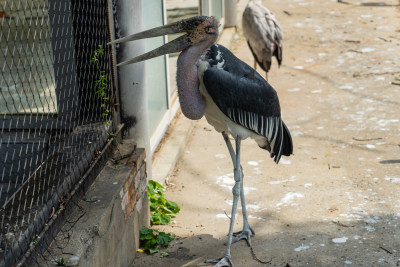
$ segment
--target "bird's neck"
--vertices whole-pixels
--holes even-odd
[[[182,51],[178,58],[177,65],[177,84],[179,99],[182,111],[185,116],[190,119],[195,120],[201,119],[205,112],[205,100],[199,90],[199,82],[196,63],[199,58],[210,45],[208,44],[201,44],[203,45],[192,46]]]

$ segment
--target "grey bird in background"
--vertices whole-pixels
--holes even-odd
[[[268,72],[271,66],[272,57],[275,56],[280,67],[282,60],[282,42],[283,36],[281,28],[273,13],[263,6],[261,0],[250,0],[243,13],[242,22],[243,33],[247,41],[249,47],[254,57],[254,69],[256,69],[256,62],[266,73],[266,77],[268,81]]]

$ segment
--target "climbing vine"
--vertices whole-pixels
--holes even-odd
[[[109,108],[108,109],[109,98],[107,94],[106,90],[109,84],[109,81],[105,73],[105,70],[102,70],[99,63],[99,58],[104,55],[105,50],[103,46],[99,45],[98,49],[95,50],[92,59],[91,57],[91,62],[95,65],[99,75],[99,79],[95,80],[95,85],[94,89],[100,101],[100,106],[102,110],[101,115],[105,122],[108,132],[107,134],[109,138],[113,138],[116,143],[119,144],[114,134],[110,130],[112,123],[110,114],[111,112]]]

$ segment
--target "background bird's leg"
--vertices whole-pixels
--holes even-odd
[[[234,171],[234,176],[235,184],[232,189],[233,199],[231,216],[228,236],[228,240],[226,244],[227,248],[224,257],[220,259],[212,260],[206,260],[207,263],[218,263],[213,267],[217,267],[228,266],[233,267],[231,259],[231,246],[233,238],[233,231],[236,214],[238,200],[240,195],[240,190],[242,173],[241,169],[240,160],[240,147],[241,141],[240,137],[235,137],[236,145],[236,155],[230,142],[229,138],[226,133],[223,133],[223,137],[226,142],[231,155],[234,155],[233,159]]]
[[[268,72],[266,72],[266,81],[268,81]]]
[[[255,59],[254,60],[254,69],[255,71],[257,67],[257,63]]]
[[[241,174],[240,183],[240,196],[242,208],[243,220],[243,231],[233,233],[234,239],[233,238],[233,243],[234,243],[242,239],[246,239],[248,246],[251,246],[251,237],[250,239],[251,234],[255,234],[253,230],[248,223],[247,212],[244,193],[243,178],[243,169],[241,165],[240,166],[240,176]],[[227,146],[233,162],[235,162],[235,160],[236,156],[231,143],[229,137],[226,133],[222,133],[222,134]]]

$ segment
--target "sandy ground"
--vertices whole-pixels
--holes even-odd
[[[283,119],[290,129],[294,143],[294,156],[283,158],[278,166],[251,140],[244,141],[242,147],[242,163],[244,170],[244,181],[251,226],[257,234],[252,237],[254,254],[260,259],[271,263],[263,264],[255,260],[244,240],[232,245],[232,256],[235,266],[400,266],[400,45],[400,25],[398,1],[385,1],[389,6],[362,6],[356,0],[344,5],[335,1],[297,0],[263,1],[276,15],[284,31],[284,63],[279,70],[275,60],[268,80],[277,91],[280,99]],[[203,263],[204,259],[221,257],[224,253],[229,221],[226,215],[231,213],[233,174],[232,165],[222,137],[203,119],[198,123],[170,182],[171,186],[166,195],[181,206],[181,211],[175,219],[175,224],[158,227],[162,231],[175,233],[177,238],[168,250],[171,256],[161,259],[159,254],[152,255],[140,254],[132,266],[210,266]],[[253,59],[240,32],[231,49],[240,58],[252,66]],[[235,230],[241,230],[242,221],[239,209]]]

